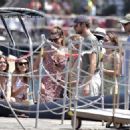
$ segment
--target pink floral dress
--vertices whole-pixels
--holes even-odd
[[[50,101],[54,101],[59,98],[60,98],[61,95],[63,95],[62,92],[63,88],[62,88],[61,84],[64,85],[64,83],[60,81],[63,80],[64,80],[64,74],[62,72],[64,71],[65,67],[65,65],[67,58],[66,59],[64,55],[60,56],[57,51],[50,47],[49,47],[44,50],[49,52],[45,52],[44,60],[43,63],[44,61],[44,66],[47,72],[48,70],[49,74],[60,84],[58,84],[46,74],[46,76],[44,76],[42,81],[45,86],[45,93],[43,97],[44,101],[46,102]]]

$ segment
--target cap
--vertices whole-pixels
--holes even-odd
[[[106,35],[106,30],[102,28],[98,27],[97,27],[94,32],[95,37],[96,36],[100,36],[104,38]]]
[[[124,18],[119,21],[121,24],[125,24],[130,23],[130,13],[128,14],[126,14]]]
[[[89,19],[84,15],[81,15],[75,18],[77,19],[74,20],[74,24],[81,23],[90,23]]]

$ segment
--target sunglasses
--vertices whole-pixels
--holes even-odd
[[[28,65],[28,62],[19,62],[19,64],[18,62],[19,66]]]
[[[1,60],[0,64],[8,64],[6,62],[2,62]]]
[[[59,38],[54,38],[56,39],[50,39],[50,41],[55,42],[57,42]]]
[[[50,32],[51,36],[52,35],[58,34],[58,32]]]

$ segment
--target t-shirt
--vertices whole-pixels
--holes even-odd
[[[95,53],[98,54],[98,46],[99,43],[96,37],[91,33],[86,37],[84,38],[84,42],[82,48],[83,52],[82,59],[82,67],[81,67],[83,71],[88,72],[89,71],[90,63],[89,58],[89,54]],[[97,63],[98,61],[98,55],[97,56]],[[82,74],[84,75],[86,73],[83,72]]]

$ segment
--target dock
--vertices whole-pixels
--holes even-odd
[[[38,122],[38,126],[39,127],[35,128],[35,119],[33,118],[18,118],[22,124],[24,126],[25,130],[73,130],[73,128],[71,126],[71,122],[70,120],[66,120],[65,119],[64,124],[61,125],[61,120],[43,119],[39,119]],[[19,124],[15,118],[10,118],[0,117],[0,130],[21,130],[23,129]],[[78,130],[109,130],[113,129],[111,130],[117,130],[113,128],[106,128],[105,123],[104,122],[104,126],[102,126],[102,122],[86,121],[84,120],[82,123],[82,127]]]

